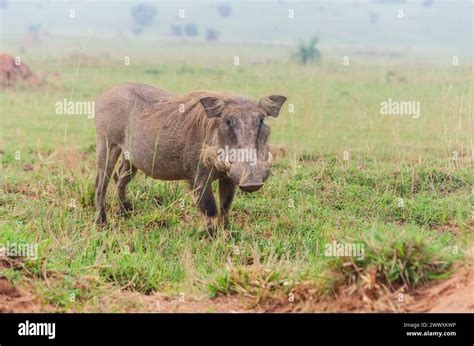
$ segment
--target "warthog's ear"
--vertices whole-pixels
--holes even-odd
[[[272,96],[267,96],[260,99],[258,105],[265,110],[268,115],[274,117],[278,117],[279,113],[280,110],[287,98],[285,96],[277,95],[270,95]]]
[[[205,110],[208,117],[212,118],[213,117],[219,117],[221,114],[224,108],[225,104],[224,100],[221,99],[216,97],[205,97],[200,99],[201,104]]]

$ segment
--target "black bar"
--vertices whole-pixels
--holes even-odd
[[[134,344],[230,344],[316,344],[379,345],[385,344],[398,345],[474,345],[474,314],[0,314],[0,345],[23,344],[35,345],[42,344]],[[47,335],[37,336],[18,336],[20,323],[28,321],[38,323],[55,322],[55,339],[48,339]],[[406,332],[442,332],[456,333],[456,336],[408,336]],[[432,323],[455,323],[455,325],[433,325]]]

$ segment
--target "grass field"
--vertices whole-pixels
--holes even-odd
[[[38,243],[38,259],[5,260],[2,274],[15,284],[29,286],[45,308],[57,311],[132,311],[141,309],[138,301],[103,302],[113,292],[162,293],[174,299],[232,296],[243,297],[256,306],[275,300],[286,301],[289,305],[312,296],[330,297],[339,287],[355,285],[374,298],[389,292],[409,292],[433,280],[448,277],[465,256],[473,241],[473,156],[472,75],[465,66],[416,65],[397,62],[373,62],[354,59],[347,67],[336,60],[303,67],[291,61],[255,61],[234,66],[231,59],[209,57],[207,61],[138,60],[126,67],[120,58],[83,56],[41,58],[25,55],[24,61],[48,82],[39,87],[19,86],[6,89],[0,94],[1,115],[0,146],[1,152],[0,243]],[[259,193],[250,194],[238,193],[231,212],[232,228],[219,233],[215,240],[205,238],[202,217],[193,205],[190,193],[185,183],[155,181],[140,174],[129,186],[129,195],[135,209],[127,219],[118,215],[118,202],[114,189],[109,187],[108,201],[109,226],[102,228],[94,225],[95,134],[94,121],[82,115],[68,116],[55,114],[55,103],[64,99],[91,101],[106,88],[129,81],[147,83],[178,93],[201,89],[233,91],[256,99],[268,94],[287,94],[288,101],[279,118],[269,120],[272,130],[270,142],[282,146],[287,155],[277,157],[272,176]],[[380,115],[380,102],[388,99],[420,101],[421,113],[419,119],[408,115]],[[326,257],[325,248],[334,241],[363,246],[364,258],[345,256]]]

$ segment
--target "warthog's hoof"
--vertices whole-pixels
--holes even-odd
[[[107,222],[106,214],[105,211],[101,211],[97,213],[95,217],[95,223],[99,225],[105,225]]]
[[[129,213],[133,208],[133,206],[130,202],[126,201],[124,201],[119,203],[120,207],[120,213],[121,215],[125,215]]]
[[[222,229],[230,229],[231,227],[231,225],[229,219],[227,215],[224,215],[220,214],[218,220],[218,225],[222,227],[224,228]]]
[[[155,203],[157,206],[161,206],[163,202],[163,197],[159,195],[157,195],[154,199]]]
[[[218,231],[217,227],[213,225],[214,226],[210,226],[206,227],[206,236],[209,238],[215,238],[217,235],[217,231]]]
[[[219,228],[219,219],[216,217],[205,217],[205,223],[206,235],[210,238],[215,238],[217,234],[217,232]]]

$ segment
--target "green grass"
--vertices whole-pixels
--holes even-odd
[[[255,297],[257,302],[269,295],[286,295],[301,282],[312,281],[322,293],[340,284],[358,283],[372,268],[377,268],[378,281],[390,288],[405,284],[411,289],[449,273],[452,263],[462,260],[463,252],[472,242],[471,212],[474,202],[471,190],[474,178],[472,167],[472,99],[470,81],[461,68],[358,64],[344,67],[330,62],[317,66],[301,66],[276,62],[235,67],[230,64],[195,64],[139,62],[126,67],[119,61],[100,57],[97,62],[81,64],[76,80],[77,61],[31,59],[30,66],[37,71],[57,71],[60,77],[49,77],[48,85],[35,89],[23,86],[2,91],[0,98],[2,109],[0,145],[2,160],[0,207],[0,242],[34,242],[39,244],[38,260],[22,260],[23,265],[4,269],[4,275],[17,283],[34,279],[40,299],[60,310],[80,311],[113,289],[133,290],[147,294],[157,291],[172,295],[180,293],[211,296],[237,294]],[[238,193],[231,212],[232,228],[211,240],[204,236],[202,220],[184,183],[154,181],[140,174],[129,186],[128,194],[134,206],[133,214],[126,218],[118,216],[118,202],[113,187],[109,188],[108,203],[109,226],[99,229],[93,222],[95,134],[93,121],[83,116],[63,116],[54,114],[55,102],[65,99],[92,100],[105,88],[127,81],[148,83],[179,93],[200,89],[229,90],[255,98],[274,93],[287,94],[296,111],[292,114],[285,108],[279,118],[269,121],[272,127],[271,142],[285,146],[288,156],[278,158],[270,178],[261,192],[253,194]],[[422,112],[421,118],[379,115],[379,102],[388,98],[404,100],[420,100]],[[334,241],[365,244],[365,260],[324,257],[324,244]],[[389,70],[406,77],[406,81],[385,82]],[[344,151],[350,158],[344,161]]]

